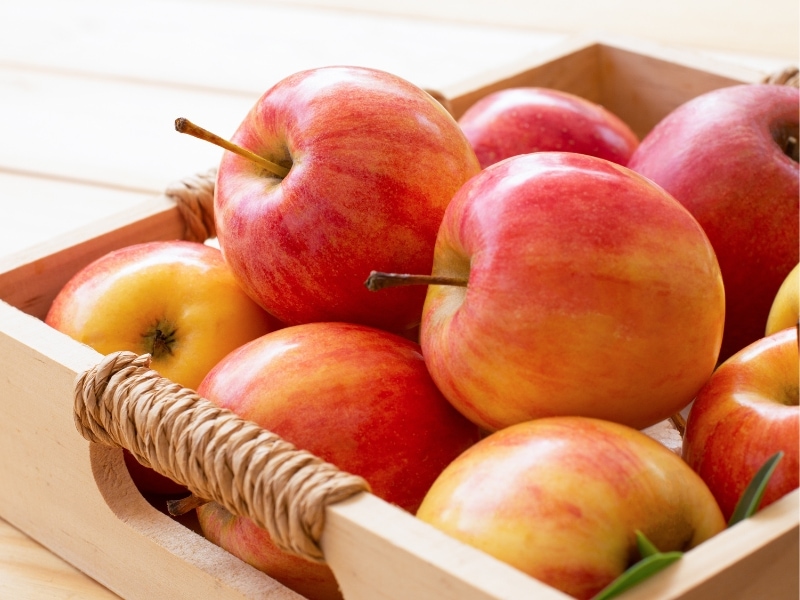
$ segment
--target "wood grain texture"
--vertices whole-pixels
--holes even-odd
[[[184,225],[174,204],[165,197],[151,197],[133,204],[129,209],[116,211],[104,218],[89,222],[68,232],[15,253],[0,257],[0,300],[40,319],[44,318],[55,295],[73,274],[90,262],[111,251],[130,244],[165,239],[183,238]]]
[[[291,3],[269,2],[209,2],[142,0],[134,3],[117,0],[73,0],[67,13],[58,0],[27,0],[23,3],[0,4],[0,62],[75,75],[79,73],[122,83],[136,81],[201,90],[225,90],[251,95],[260,94],[279,79],[300,70],[334,64],[367,66],[386,70],[427,88],[453,83],[478,71],[487,70],[566,38],[564,33],[489,26],[486,22],[469,23],[451,19],[439,21],[370,11],[322,10]],[[53,51],[52,41],[57,39],[58,51]]]
[[[89,577],[19,531],[4,520],[0,519],[0,598],[64,600],[119,600],[119,596],[111,592]]]
[[[800,10],[795,0],[771,0],[767,2],[729,2],[718,0],[661,2],[657,0],[609,0],[602,2],[587,0],[564,0],[560,2],[531,2],[523,0],[478,0],[465,3],[454,0],[439,1],[411,0],[400,3],[382,3],[369,0],[282,0],[282,4],[294,6],[311,6],[339,9],[346,8],[386,15],[411,16],[435,20],[583,34],[588,33],[633,36],[678,46],[724,50],[755,55],[772,55],[795,61],[800,53],[798,46],[798,25]]]

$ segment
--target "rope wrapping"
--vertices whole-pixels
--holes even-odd
[[[324,526],[325,507],[370,489],[363,478],[346,473],[308,452],[298,449],[274,434],[201,397],[195,392],[165,379],[149,368],[150,356],[123,351],[109,354],[97,365],[77,376],[74,391],[74,415],[76,428],[88,441],[126,449],[143,464],[184,485],[194,494],[219,503],[233,514],[248,517],[268,532],[278,547],[313,562],[324,562],[319,542]]]
[[[172,184],[165,190],[165,195],[176,203],[185,226],[184,238],[190,241],[202,242],[217,235],[214,218],[214,190],[216,181],[217,167],[208,170]]]
[[[788,85],[794,87],[800,87],[800,71],[796,66],[791,66],[769,75],[764,78],[763,83],[781,85]]]

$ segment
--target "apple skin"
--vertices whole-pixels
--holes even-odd
[[[508,563],[552,587],[583,600],[592,597],[639,558],[634,533],[640,529],[660,551],[688,550],[725,529],[726,524],[715,500],[701,479],[674,453],[642,433],[617,423],[582,417],[551,417],[520,423],[491,434],[452,462],[434,483],[417,513],[417,517],[454,537]]]
[[[430,272],[435,236],[445,208],[456,190],[481,167],[454,118],[427,92],[392,74],[360,67],[328,67],[299,72],[279,82],[261,97],[232,137],[232,141],[292,170],[282,180],[236,154],[226,153],[220,162],[216,184],[215,219],[221,250],[247,292],[280,321],[290,325],[319,321],[347,321],[378,327],[399,333],[418,325],[425,293],[421,288],[392,289],[386,294],[371,294],[362,284],[372,270]]]
[[[779,288],[776,294],[768,314],[765,330],[765,337],[789,327],[797,327],[800,320],[800,262],[789,273]]]
[[[791,134],[797,141],[800,110],[800,90],[784,85],[750,84],[723,88],[701,95],[677,108],[663,119],[644,139],[627,165],[662,186],[689,210],[705,230],[717,254],[726,290],[726,324],[720,356],[720,362],[764,335],[765,323],[773,300],[782,282],[798,261],[800,216],[798,204],[800,174],[797,159],[787,156],[777,138],[782,142]]]
[[[288,327],[269,334],[232,352],[207,375],[197,393],[274,433],[294,445],[367,480],[374,494],[412,513],[416,511],[427,490],[446,465],[480,438],[481,430],[458,413],[441,394],[428,374],[419,344],[388,332],[357,324],[320,322]],[[298,592],[314,600],[342,597],[329,567],[312,563],[278,550],[265,530],[258,528],[250,519],[235,516],[213,502],[197,509],[198,519],[205,537]]]
[[[796,325],[760,339],[743,349],[720,365],[694,401],[687,419],[682,455],[684,459],[704,480],[716,498],[726,518],[730,519],[737,502],[757,471],[771,456],[780,451],[785,452],[766,488],[760,507],[767,506],[798,487],[800,435],[799,377],[798,338]]]
[[[57,294],[45,318],[47,324],[104,354],[123,350],[152,355],[151,367],[161,375],[185,387],[196,389],[209,370],[231,350],[281,326],[243,292],[218,249],[196,242],[172,240],[151,242],[127,246],[100,257],[76,273]],[[125,460],[134,481],[142,493],[172,495],[185,492],[185,488],[139,463],[126,451]],[[157,335],[162,335],[160,343],[155,342]]]
[[[430,285],[419,336],[428,368],[443,394],[466,416],[489,431],[544,416],[575,415],[603,418],[643,430],[686,407],[715,369],[724,321],[724,289],[714,252],[700,226],[683,207],[660,188],[626,168],[599,158],[572,153],[543,152],[512,157],[485,169],[461,188],[447,209],[436,244],[433,274],[468,279],[467,286]]]
[[[503,89],[483,97],[465,111],[458,122],[476,153],[482,168],[514,155],[543,151],[567,151],[593,155],[625,166],[640,140],[626,123],[602,106],[573,94],[553,89],[534,87],[516,87]]]

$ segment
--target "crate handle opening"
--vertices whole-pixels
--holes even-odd
[[[234,514],[248,517],[268,532],[280,548],[314,562],[325,562],[319,543],[324,528],[326,507],[370,489],[363,478],[345,472],[306,451],[298,449],[275,434],[220,407],[191,390],[162,377],[149,367],[151,357],[123,351],[106,355],[99,364],[78,375],[74,390],[74,420],[78,430],[88,441],[127,449],[143,464],[184,485],[195,495],[217,502]]]

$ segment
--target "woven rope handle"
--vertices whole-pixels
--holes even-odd
[[[201,397],[195,392],[165,379],[149,368],[150,356],[117,351],[108,355],[97,365],[78,376],[75,383],[74,412],[76,428],[89,441],[127,449],[142,463],[186,486],[196,495],[217,502],[234,514],[248,517],[267,531],[280,548],[314,562],[324,562],[319,542],[324,526],[325,507],[369,489],[364,479],[347,473],[309,453],[298,449],[274,434]]]
[[[165,191],[165,195],[176,203],[185,227],[184,238],[190,241],[203,242],[208,239],[216,236],[216,231],[214,217],[214,189],[216,180],[217,168],[211,168],[205,172],[200,173],[172,184]]]
[[[800,71],[797,67],[791,66],[771,74],[764,78],[763,83],[782,85],[788,85],[794,87],[800,87]]]

